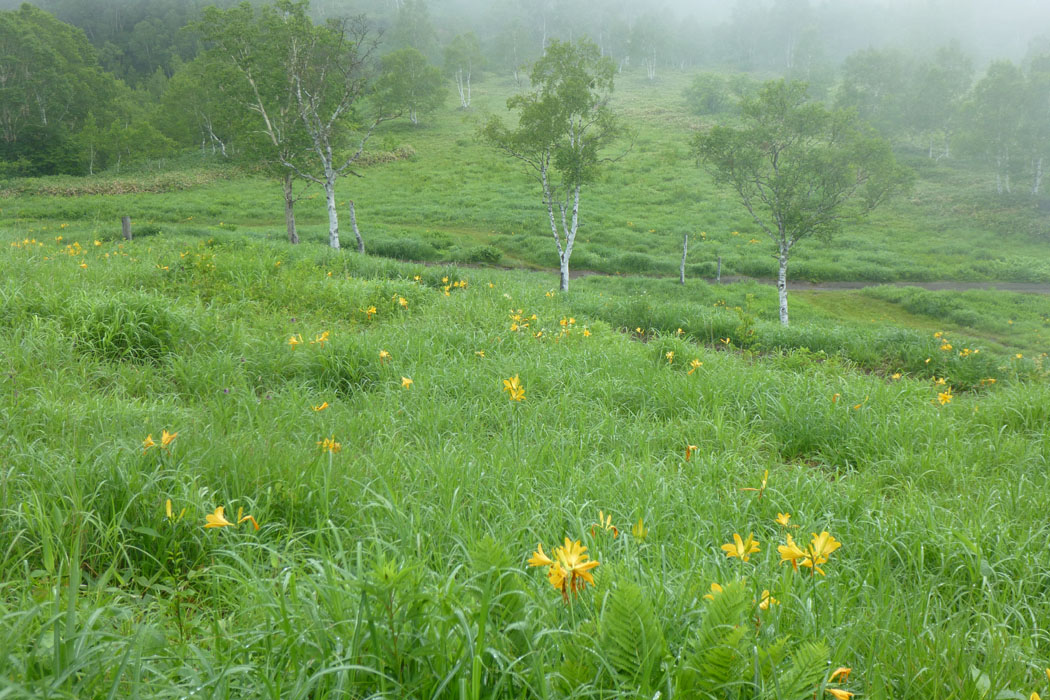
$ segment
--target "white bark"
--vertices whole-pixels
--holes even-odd
[[[688,235],[686,232],[683,239],[683,249],[680,268],[680,284],[685,285],[685,270],[688,245]]]
[[[782,244],[778,261],[779,264],[777,286],[779,299],[779,314],[781,323],[785,326],[789,325],[787,290],[787,277],[788,251],[786,245]]]
[[[326,177],[323,184],[325,192],[329,224],[329,241],[330,247],[336,249],[340,248],[337,211],[335,197],[335,173],[328,167],[326,167]]]

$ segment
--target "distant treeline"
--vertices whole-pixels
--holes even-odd
[[[924,142],[932,158],[977,157],[993,165],[1001,191],[1010,191],[1020,179],[1038,193],[1043,177],[1043,115],[1049,107],[1047,61],[1036,40],[1021,65],[999,61],[984,71],[982,59],[998,46],[991,36],[974,45],[950,41],[973,16],[973,7],[940,12],[906,3],[886,7],[877,2],[815,4],[807,0],[739,0],[726,12],[724,3],[701,1],[660,6],[614,0],[431,0],[313,0],[310,11],[315,20],[362,13],[381,41],[376,69],[415,81],[377,80],[376,86],[403,101],[404,112],[416,123],[444,100],[448,85],[457,88],[461,106],[470,107],[470,83],[486,73],[523,78],[522,68],[537,59],[551,40],[589,37],[621,72],[636,72],[657,84],[665,70],[704,70],[688,97],[695,110],[710,113],[730,109],[753,81],[732,74],[780,75],[809,82],[814,97],[851,107],[896,141]],[[0,85],[0,176],[95,172],[196,147],[230,160],[238,156],[243,128],[222,111],[221,83],[206,58],[208,45],[194,26],[206,6],[233,7],[234,0],[40,0],[0,14],[0,69],[7,78]],[[910,33],[924,38],[923,49],[866,48],[872,40],[901,43]],[[0,0],[0,7],[14,7],[14,0]]]

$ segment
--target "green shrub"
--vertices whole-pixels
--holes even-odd
[[[100,298],[85,297],[74,304],[68,314],[66,321],[74,340],[74,346],[80,351],[106,360],[144,363],[161,361],[166,355],[186,345],[191,326],[182,315],[170,309],[170,302],[157,297],[137,292],[117,292],[111,296]]]

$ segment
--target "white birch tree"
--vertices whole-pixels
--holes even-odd
[[[800,240],[813,236],[827,240],[847,222],[859,219],[894,194],[904,191],[911,182],[911,173],[897,164],[888,145],[850,111],[830,111],[822,104],[808,100],[806,83],[779,81],[766,83],[757,96],[745,98],[741,106],[743,126],[738,128],[718,126],[696,136],[693,150],[718,183],[731,187],[754,221],[775,245],[778,273],[779,314],[781,323],[788,326],[787,269],[791,251]]]
[[[304,4],[290,0],[278,0],[276,6],[284,10],[286,22],[294,25],[286,62],[286,73],[295,101],[297,114],[310,144],[308,157],[302,162],[289,160],[284,164],[303,178],[321,185],[325,193],[329,225],[329,246],[340,249],[339,228],[335,189],[337,179],[347,174],[359,176],[352,167],[363,155],[366,145],[379,123],[399,116],[398,112],[387,112],[380,101],[367,99],[371,94],[377,74],[376,55],[378,40],[363,17],[329,21],[316,27],[306,14]],[[364,240],[354,227],[358,251],[364,253]],[[354,216],[352,201],[350,207],[352,220]]]
[[[558,254],[561,291],[568,291],[570,260],[580,223],[580,200],[583,187],[594,180],[603,164],[611,160],[601,153],[622,132],[619,123],[609,106],[615,68],[611,60],[601,56],[598,46],[588,41],[572,43],[553,40],[548,44],[546,54],[533,65],[530,73],[531,91],[508,99],[508,109],[518,109],[518,126],[511,130],[497,117],[493,117],[482,130],[483,137],[496,148],[524,163],[540,185],[544,204]]]

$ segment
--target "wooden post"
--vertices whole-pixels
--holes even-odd
[[[686,233],[683,240],[683,250],[680,268],[680,284],[685,285],[685,269],[687,252],[688,244],[688,234]]]
[[[129,216],[122,216],[121,222],[122,228],[122,234],[125,240],[132,240],[131,222]]]
[[[717,259],[717,264],[716,283],[720,283],[721,272],[722,264],[722,259],[720,254]]]

